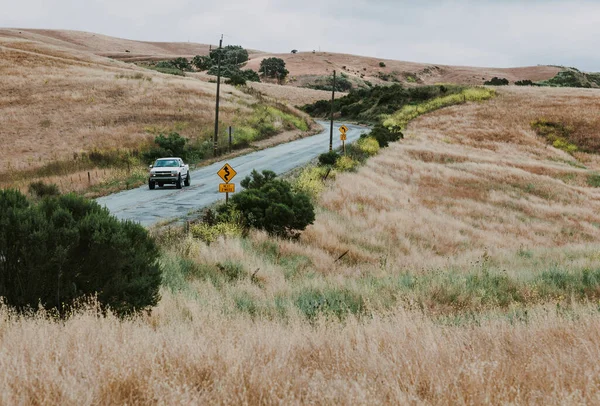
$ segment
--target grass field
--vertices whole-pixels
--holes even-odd
[[[600,259],[597,248],[600,229],[598,190],[591,181],[600,169],[594,151],[569,153],[554,147],[531,126],[540,118],[569,127],[573,142],[591,146],[599,128],[597,114],[600,98],[594,90],[505,88],[493,100],[448,107],[417,118],[407,126],[405,139],[391,145],[354,172],[338,173],[318,196],[318,218],[297,241],[280,240],[255,232],[244,238],[221,238],[208,245],[171,228],[158,234],[165,251],[162,260],[165,271],[161,302],[151,314],[125,320],[98,316],[93,305],[60,323],[49,315],[17,316],[2,308],[0,315],[0,403],[69,404],[156,403],[283,404],[592,404],[600,402],[597,358],[600,354]]]

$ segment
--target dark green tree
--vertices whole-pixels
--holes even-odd
[[[171,63],[175,68],[184,71],[191,71],[191,65],[187,58],[179,57],[172,60]]]
[[[137,224],[119,221],[97,203],[72,194],[55,197],[46,197],[34,205],[17,191],[5,190],[0,192],[0,297],[4,297],[7,304],[19,310],[37,309],[39,304],[46,309],[55,309],[64,314],[77,299],[95,294],[103,307],[109,307],[118,314],[124,315],[153,306],[158,302],[161,273],[158,263],[158,248],[145,229]]]
[[[241,212],[246,226],[264,230],[273,235],[284,237],[295,237],[301,231],[314,222],[315,218],[314,208],[307,194],[293,192],[289,182],[276,178],[276,174],[271,171],[264,171],[260,173],[254,170],[251,175],[243,180],[241,184],[246,190],[234,195],[231,200],[232,205]],[[228,206],[222,206],[221,211],[228,211]]]
[[[488,81],[484,81],[484,85],[499,86],[505,86],[509,84],[509,81],[507,80],[508,79],[495,77]]]
[[[194,65],[198,71],[206,71],[210,69],[213,65],[213,60],[209,57],[211,56],[204,56],[196,55],[192,60],[192,65]]]
[[[259,72],[264,76],[272,78],[276,78],[281,81],[286,78],[289,72],[286,68],[285,62],[282,58],[270,57],[270,58],[266,58],[261,61]]]

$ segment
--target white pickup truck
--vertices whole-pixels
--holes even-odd
[[[183,162],[182,158],[172,157],[170,158],[163,158],[157,159],[153,165],[150,165],[150,170],[148,183],[149,189],[154,190],[157,184],[160,187],[166,184],[175,184],[178,189],[182,189],[183,185],[190,186],[190,179],[189,166]]]

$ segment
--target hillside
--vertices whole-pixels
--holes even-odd
[[[210,46],[206,44],[186,43],[153,42],[139,41],[117,38],[99,34],[79,31],[63,30],[21,29],[0,29],[0,37],[21,39],[72,50],[79,51],[126,61],[157,59],[166,59],[178,56],[192,57],[199,54],[208,54]]]
[[[562,68],[543,66],[508,68],[494,68],[438,65],[440,64],[406,62],[351,55],[322,52],[303,52],[295,54],[266,54],[254,55],[247,66],[258,71],[263,58],[274,57],[281,58],[286,62],[286,66],[290,73],[290,85],[301,86],[312,83],[321,76],[331,75],[333,70],[346,74],[350,80],[356,83],[362,83],[368,81],[374,84],[380,84],[397,81],[408,85],[446,83],[453,83],[471,85],[482,85],[484,81],[497,77],[507,78],[511,83],[520,80],[542,81],[554,77]],[[386,67],[380,67],[380,62],[384,63]]]
[[[181,77],[162,74],[102,56],[125,46],[141,53],[156,54],[170,52],[170,56],[189,51],[184,44],[164,44],[136,43],[90,34],[74,32],[0,30],[0,141],[3,146],[0,156],[0,184],[23,188],[40,176],[53,176],[47,180],[58,183],[65,190],[76,190],[83,179],[85,184],[102,182],[112,177],[114,168],[104,166],[102,171],[92,171],[92,181],[87,183],[87,171],[95,167],[82,167],[82,156],[96,153],[98,159],[104,160],[106,155],[121,153],[137,154],[140,150],[149,146],[156,135],[176,131],[194,143],[201,152],[212,148],[208,140],[214,132],[214,105],[216,85],[191,77]],[[251,95],[228,85],[222,85],[220,122],[242,128],[252,124],[257,117],[272,114],[261,108],[272,102],[255,93]],[[282,132],[285,124],[276,116],[262,117],[273,124],[275,131]]]

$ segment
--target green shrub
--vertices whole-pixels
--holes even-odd
[[[40,181],[30,183],[29,188],[29,192],[30,194],[41,198],[47,196],[56,196],[60,195],[59,187],[55,184],[47,184],[41,181]]]
[[[172,132],[167,135],[161,134],[154,138],[155,145],[145,152],[143,154],[144,159],[149,162],[154,161],[155,159],[172,156],[181,157],[184,161],[191,162],[200,160],[205,156],[207,152],[212,150],[213,145],[210,141],[206,142],[195,141],[190,143],[187,139],[183,137],[176,132]]]
[[[187,58],[179,57],[174,59],[170,62],[173,67],[182,71],[191,71],[191,65]]]
[[[35,204],[31,203],[17,191],[5,190],[0,192],[0,297],[4,297],[7,304],[19,310],[37,309],[39,305],[46,309],[56,309],[62,313],[69,310],[73,303],[80,298],[96,294],[99,302],[104,308],[109,307],[118,314],[124,315],[156,305],[159,297],[161,273],[158,263],[159,251],[154,241],[143,227],[135,223],[119,221],[97,203],[72,194],[55,197],[47,197]]]
[[[201,71],[205,71],[209,70],[212,66],[213,64],[212,59],[208,56],[204,56],[196,55],[192,60],[192,65],[196,67],[197,70]]]
[[[315,218],[314,208],[308,195],[302,193],[294,192],[289,182],[275,178],[276,174],[271,171],[264,171],[260,173],[253,171],[251,175],[243,180],[240,185],[246,189],[230,198],[231,205],[223,205],[219,209],[220,214],[231,209],[230,206],[235,207],[241,214],[245,226],[265,230],[270,234],[285,237],[296,236],[298,232],[305,229],[308,225],[313,223]]]
[[[371,156],[376,155],[379,151],[380,147],[378,141],[371,137],[365,137],[359,139],[356,144],[357,144],[358,148],[369,156]]]
[[[294,191],[307,194],[312,198],[316,199],[324,189],[325,186],[323,180],[325,168],[319,167],[305,167],[295,181],[293,187]]]
[[[509,84],[509,81],[507,80],[508,79],[495,77],[488,81],[484,81],[484,85],[499,86],[505,86]]]
[[[180,69],[179,69],[173,65],[170,61],[163,61],[159,62],[155,65],[145,66],[148,68],[162,73],[175,75],[180,76],[185,76],[185,73]]]
[[[337,161],[335,165],[335,168],[340,171],[351,171],[355,169],[359,164],[359,162],[348,156],[341,156]]]
[[[217,240],[220,236],[227,237],[241,237],[243,233],[243,227],[236,222],[231,221],[227,222],[220,222],[213,225],[202,223],[195,224],[189,228],[192,236],[201,240],[209,244]]]
[[[530,80],[518,80],[520,81],[516,81],[515,84],[517,86],[534,86],[534,82],[533,82]]]
[[[238,74],[233,74],[225,83],[230,85],[237,86],[242,86],[246,85],[246,80],[242,75]]]
[[[332,166],[336,163],[340,156],[338,152],[333,150],[326,153],[319,155],[318,160],[319,160],[319,164],[323,166]]]
[[[386,67],[386,64],[383,62],[379,62],[379,67],[384,68],[382,67]]]
[[[389,142],[394,142],[400,139],[404,138],[404,137],[401,131],[397,130],[392,131],[391,129],[380,124],[377,124],[372,130],[368,136],[372,137],[377,140],[378,143],[381,148],[389,147]]]

